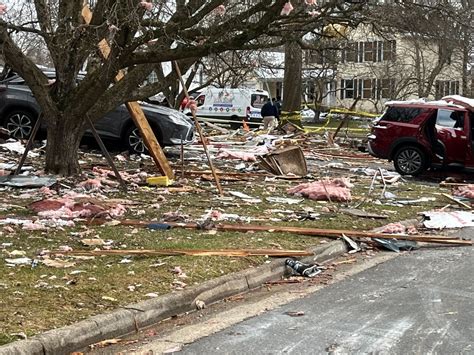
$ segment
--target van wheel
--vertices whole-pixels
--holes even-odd
[[[3,126],[9,131],[11,136],[18,139],[25,139],[29,138],[36,120],[30,112],[21,110],[10,112],[4,121]]]
[[[397,172],[403,175],[418,175],[424,171],[427,166],[427,159],[425,154],[422,150],[415,146],[403,146],[397,150],[394,156],[394,166]]]

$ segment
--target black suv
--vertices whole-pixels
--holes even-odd
[[[21,139],[28,138],[41,110],[31,91],[26,85],[24,79],[14,74],[0,82],[0,125],[8,129],[13,137]],[[140,102],[142,108],[161,146],[184,144],[194,142],[194,124],[187,116],[176,110],[166,107]],[[94,125],[101,137],[122,142],[132,153],[145,153],[146,149],[137,127],[134,124],[125,105],[121,105],[107,114]],[[48,78],[54,79],[55,75],[54,71],[44,71]]]

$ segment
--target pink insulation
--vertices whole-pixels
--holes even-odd
[[[290,195],[303,196],[315,200],[328,200],[333,201],[346,202],[351,200],[351,193],[350,188],[353,186],[348,179],[342,178],[337,178],[333,179],[327,179],[314,182],[301,184],[287,190]]]
[[[221,149],[218,153],[216,157],[222,159],[227,159],[225,158],[232,159],[238,159],[249,162],[253,162],[257,160],[254,154],[250,153],[234,151],[227,150],[225,149]]]
[[[381,233],[394,234],[417,234],[418,232],[415,226],[406,226],[398,222],[396,223],[391,223],[386,225],[382,227],[381,228],[379,232]]]
[[[126,211],[126,208],[120,204],[101,203],[94,200],[88,201],[84,201],[84,198],[78,197],[76,201],[73,197],[62,197],[64,198],[52,199],[45,199],[31,203],[29,207],[41,217],[50,219],[53,218],[67,219],[78,218],[85,218],[103,216],[118,217],[123,215]]]
[[[471,199],[474,199],[474,184],[468,184],[470,185],[458,186],[453,189],[453,194],[454,196],[463,197]]]
[[[93,191],[101,189],[103,185],[102,184],[100,179],[89,179],[78,184],[86,190],[91,190]]]

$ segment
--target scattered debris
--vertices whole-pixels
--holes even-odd
[[[334,179],[327,179],[314,182],[301,184],[287,190],[290,195],[303,196],[315,200],[324,200],[344,202],[351,201],[352,198],[350,188],[354,186],[345,178],[338,178]]]
[[[196,300],[195,303],[197,309],[200,310],[205,309],[206,307],[206,305],[204,301],[200,300]]]
[[[345,208],[347,209],[340,209],[339,211],[346,214],[357,217],[366,218],[382,219],[386,219],[389,217],[386,215],[384,215],[367,212],[359,209],[349,208]]]
[[[301,311],[289,311],[285,312],[285,314],[291,317],[300,317],[305,315],[305,312]]]
[[[298,176],[306,176],[308,173],[306,161],[303,152],[299,146],[293,146],[275,150],[265,155],[259,157],[260,166],[264,169],[275,175],[288,175],[290,174]]]
[[[348,253],[350,254],[355,253],[361,250],[361,249],[357,243],[355,241],[343,234],[342,233],[342,238],[351,249]]]
[[[452,191],[453,195],[455,196],[462,197],[470,199],[474,199],[474,184],[469,184],[465,185],[455,186]]]
[[[305,200],[301,199],[297,199],[278,197],[267,197],[266,199],[268,202],[280,204],[299,204]]]
[[[285,264],[288,267],[294,272],[300,275],[311,278],[316,276],[317,275],[322,272],[323,269],[321,268],[317,265],[316,264],[310,265],[302,263],[299,261],[291,259],[286,259]]]
[[[373,238],[373,242],[374,241],[380,246],[390,251],[399,252],[403,250],[410,251],[419,248],[416,242],[414,241],[407,240],[387,239]]]
[[[8,186],[21,188],[34,187],[41,187],[45,186],[49,187],[55,184],[57,180],[56,176],[32,176],[12,175],[7,176],[0,176],[0,186]]]
[[[423,222],[423,225],[428,228],[434,229],[455,228],[471,227],[474,226],[474,214],[471,212],[463,211],[441,212],[433,211],[428,212],[422,212],[423,216],[426,218]]]

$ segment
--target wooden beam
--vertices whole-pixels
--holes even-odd
[[[220,256],[237,257],[260,256],[285,257],[296,257],[311,256],[315,254],[309,251],[295,250],[258,249],[218,249],[214,250],[210,249],[161,249],[143,250],[139,249],[137,250],[73,250],[69,251],[55,250],[51,251],[50,254],[77,255],[95,256],[110,255],[127,255],[150,256],[154,256],[158,255],[163,256]]]
[[[247,232],[251,231],[255,232],[259,231],[264,232],[282,232],[319,237],[339,238],[344,235],[356,238],[373,238],[406,240],[423,242],[456,245],[472,245],[472,240],[463,240],[452,237],[446,237],[434,235],[408,235],[390,234],[364,231],[344,230],[324,229],[300,227],[284,226],[229,224],[216,224],[213,228],[219,231],[230,231]],[[164,222],[174,228],[199,229],[198,223],[188,223]],[[145,227],[152,226],[154,222],[148,222],[132,220],[122,220],[121,225],[128,225]]]
[[[174,178],[174,173],[161,147],[158,142],[154,133],[140,105],[136,102],[127,102],[126,106],[135,124],[139,130],[150,155],[161,173],[173,181]],[[105,39],[104,39],[99,42],[98,46],[102,56],[105,60],[109,57],[111,50],[109,45]],[[86,24],[89,24],[92,18],[92,12],[86,3],[85,3],[82,10],[82,15]],[[116,83],[124,77],[124,73],[121,69],[115,78]]]

